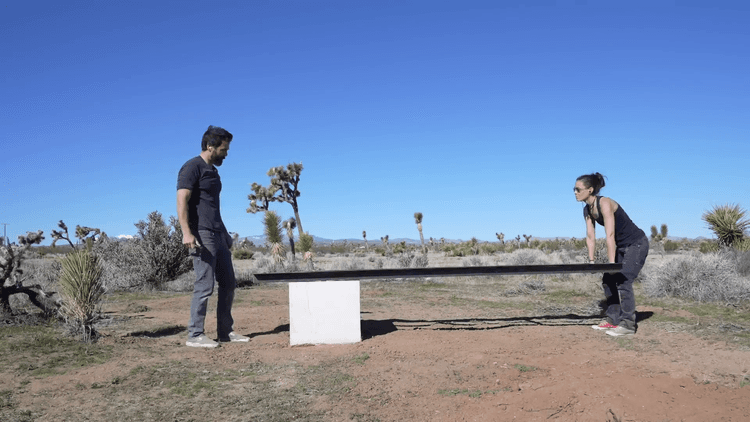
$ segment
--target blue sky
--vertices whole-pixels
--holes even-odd
[[[542,237],[584,237],[585,227],[571,188],[579,175],[597,171],[608,177],[602,194],[617,200],[641,228],[667,223],[672,237],[713,237],[700,218],[712,206],[730,203],[750,209],[750,24],[750,5],[743,1],[322,1],[160,1],[108,2],[6,1],[0,8],[0,134],[4,152],[0,157],[0,218],[11,238],[30,230],[43,229],[47,237],[58,221],[101,228],[111,236],[136,233],[134,224],[153,211],[175,216],[175,181],[180,165],[200,152],[200,138],[208,125],[222,126],[234,134],[230,152],[222,167],[222,215],[229,230],[244,236],[262,234],[261,214],[247,214],[250,183],[268,184],[268,168],[302,161],[300,215],[305,232],[330,239],[359,238],[365,229],[369,239],[419,237],[412,214],[423,211],[426,238],[495,240],[495,232]],[[272,205],[284,219],[294,215],[289,204]]]

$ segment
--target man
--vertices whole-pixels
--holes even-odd
[[[220,214],[220,194],[222,186],[216,166],[220,166],[227,155],[233,135],[221,127],[209,126],[203,137],[200,155],[186,162],[179,171],[177,186],[177,210],[179,222],[183,232],[183,244],[192,250],[193,260],[196,279],[191,306],[187,346],[214,348],[219,344],[205,335],[204,326],[208,300],[212,294],[215,280],[218,285],[217,318],[218,342],[248,342],[249,338],[233,332],[233,320],[231,311],[236,283],[230,251],[232,240],[225,227]]]

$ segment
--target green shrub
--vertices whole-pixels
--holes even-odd
[[[63,316],[73,332],[81,335],[83,340],[87,342],[95,338],[95,330],[93,325],[98,316],[98,308],[101,298],[104,293],[104,288],[101,282],[102,274],[102,268],[97,257],[86,250],[79,250],[66,255],[61,261],[61,269],[59,287],[59,291],[62,301],[60,309]]]
[[[704,241],[700,243],[699,250],[701,253],[715,253],[719,251],[719,247],[718,243],[714,242],[706,241]]]
[[[251,259],[253,259],[252,258],[254,254],[252,251],[242,248],[244,249],[235,249],[232,253],[233,258],[240,260]]]
[[[680,245],[678,242],[675,242],[670,240],[666,240],[663,245],[664,249],[666,252],[670,252],[675,251],[679,249]]]

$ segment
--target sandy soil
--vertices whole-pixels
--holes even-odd
[[[114,346],[114,357],[104,364],[69,371],[64,375],[34,379],[17,398],[19,409],[32,409],[40,420],[112,420],[119,406],[124,415],[140,414],[145,421],[161,407],[182,406],[162,399],[146,400],[150,390],[128,390],[126,380],[139,381],[133,369],[170,361],[190,367],[197,365],[207,371],[261,364],[278,369],[267,373],[266,386],[277,391],[296,388],[301,368],[332,367],[345,374],[348,387],[333,394],[308,394],[295,419],[307,420],[360,421],[750,421],[750,386],[741,386],[750,367],[750,353],[722,343],[711,342],[643,320],[637,335],[628,340],[616,339],[588,327],[597,321],[591,317],[502,316],[490,318],[487,310],[448,308],[391,296],[376,289],[362,288],[362,324],[365,339],[357,344],[289,347],[288,317],[288,292],[285,286],[239,289],[235,311],[236,331],[252,337],[249,344],[229,344],[210,351],[184,347],[189,294],[111,304],[106,314],[116,322],[102,329],[102,344]],[[270,407],[253,414],[237,415],[228,410],[208,418],[214,420],[281,420]],[[121,378],[123,385],[116,395],[89,386],[117,384]],[[126,413],[126,404],[140,407],[142,413]],[[638,307],[641,315],[667,311]],[[172,420],[194,420],[176,411]],[[192,400],[205,399],[207,404],[217,398],[198,396]],[[237,380],[232,391],[244,391]],[[215,328],[215,319],[209,318],[207,327]]]

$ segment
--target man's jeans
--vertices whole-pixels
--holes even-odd
[[[218,285],[217,318],[217,333],[219,339],[226,338],[233,329],[233,320],[231,311],[236,283],[232,260],[225,233],[207,230],[197,230],[197,237],[201,245],[200,252],[193,255],[193,261],[196,278],[192,300],[189,327],[189,337],[193,338],[204,334],[204,324],[207,311],[208,299],[212,295],[215,281]]]
[[[607,303],[606,315],[614,325],[621,325],[631,329],[636,329],[636,307],[633,287],[633,283],[644,265],[649,249],[648,238],[644,237],[630,245],[622,248],[618,248],[616,254],[616,263],[623,263],[622,272],[603,275],[602,284]]]

